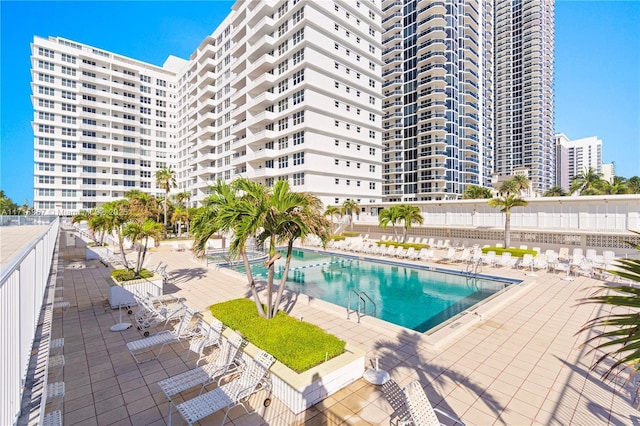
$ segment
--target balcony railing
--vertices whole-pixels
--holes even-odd
[[[0,274],[0,340],[2,344],[0,351],[0,362],[3,372],[0,376],[0,387],[4,396],[0,399],[0,424],[5,425],[15,424],[20,414],[22,398],[36,330],[40,316],[59,229],[59,218],[51,216],[3,216],[0,225],[6,226],[17,225],[48,225],[47,229],[4,265]]]

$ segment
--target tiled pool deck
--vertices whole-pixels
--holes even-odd
[[[345,309],[326,309],[323,304],[296,305],[291,312],[366,350],[368,360],[379,358],[380,367],[386,369],[401,387],[416,379],[422,383],[432,404],[457,415],[468,425],[567,425],[640,424],[640,413],[634,406],[632,385],[600,380],[602,369],[589,373],[589,367],[598,355],[581,346],[588,335],[576,333],[587,320],[604,313],[599,306],[576,303],[599,281],[581,276],[574,281],[562,281],[563,274],[538,273],[539,277],[527,276],[522,270],[495,268],[484,272],[524,280],[524,285],[510,301],[434,348],[433,339],[367,318],[358,325],[354,318],[347,320]],[[120,332],[111,332],[109,327],[118,322],[118,312],[111,310],[107,302],[109,269],[97,261],[84,261],[85,247],[71,230],[62,230],[60,248],[64,263],[64,298],[72,303],[67,314],[56,313],[53,325],[53,337],[65,337],[64,355],[66,360],[63,376],[67,389],[63,407],[64,425],[165,425],[167,419],[168,401],[157,385],[158,381],[193,367],[193,356],[187,364],[185,350],[178,345],[165,349],[159,360],[137,365],[126,349],[125,343],[142,337],[135,328]],[[298,416],[291,413],[277,400],[266,409],[261,404],[264,395],[258,395],[251,401],[259,408],[257,415],[247,416],[239,406],[231,411],[229,424],[242,425],[264,424],[275,425],[380,425],[389,424],[393,411],[379,388],[361,379]],[[192,258],[190,252],[171,252],[169,247],[160,247],[151,254],[150,264],[168,263],[172,283],[164,290],[186,298],[188,304],[203,310],[210,304],[247,295],[248,289],[244,276],[206,266]],[[204,419],[201,424],[220,424],[222,412]],[[174,412],[173,424],[184,424]]]

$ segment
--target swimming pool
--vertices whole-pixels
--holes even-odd
[[[351,256],[345,256],[307,250],[296,249],[293,253],[287,283],[287,288],[346,308],[350,290],[359,293],[363,291],[375,302],[377,318],[420,332],[424,332],[433,328],[519,281],[478,276],[474,278],[462,273],[445,272],[438,268],[408,265],[390,261],[374,261]],[[266,268],[261,264],[256,264],[252,266],[253,275],[259,278],[266,278]],[[281,278],[284,267],[284,251],[283,257],[276,262],[276,279]],[[234,270],[244,272],[244,266],[234,266]],[[353,309],[354,293],[351,297]]]

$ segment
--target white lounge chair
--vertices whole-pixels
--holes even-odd
[[[187,307],[179,322],[173,330],[164,330],[153,335],[127,343],[127,347],[136,362],[140,363],[152,360],[157,359],[166,345],[175,342],[180,342],[184,339],[193,337],[197,330],[191,328],[190,324],[197,311]],[[152,357],[145,359],[139,359],[138,356],[148,352],[152,352]],[[157,346],[161,346],[157,354],[153,354],[153,349]]]
[[[532,266],[532,269],[537,270],[545,269],[546,271],[548,268],[548,260],[546,255],[544,254],[539,254],[534,258]]]
[[[496,252],[494,251],[488,251],[481,259],[482,264],[490,266],[494,265],[496,261]]]
[[[516,259],[512,258],[512,253],[506,251],[501,254],[501,256],[496,260],[495,264],[498,266],[503,267],[511,267],[516,263]]]
[[[437,261],[442,262],[447,262],[452,261],[454,260],[456,256],[456,252],[455,248],[451,247],[449,249],[448,247],[447,253],[439,259],[437,259]]]
[[[264,388],[270,394],[271,382],[268,376],[268,370],[275,361],[275,357],[262,350],[253,360],[249,362],[237,378],[217,388],[177,405],[176,408],[189,425],[225,408],[225,412],[222,424],[226,421],[229,410],[236,406],[241,405],[249,415],[256,411],[249,411],[245,404],[249,397]],[[263,404],[268,407],[270,400],[266,399]],[[224,376],[218,380],[220,384]]]
[[[202,326],[203,330],[200,336],[196,336],[191,339],[189,343],[189,352],[187,356],[188,361],[191,352],[195,352],[199,355],[195,365],[198,366],[200,362],[210,356],[204,353],[210,348],[221,345],[220,344],[223,325],[221,321],[214,317],[209,324],[205,326]],[[201,321],[200,317],[198,321]]]
[[[168,424],[171,425],[172,408],[174,403],[172,397],[191,388],[199,386],[203,388],[208,384],[212,383],[224,375],[236,370],[240,367],[240,363],[236,358],[243,341],[242,335],[233,330],[228,339],[222,338],[220,350],[216,357],[212,362],[177,375],[168,378],[158,382],[158,384],[169,400],[169,415]]]
[[[432,407],[419,381],[413,381],[403,389],[403,394],[411,422],[414,426],[428,426],[444,424],[440,422],[436,414],[437,413],[446,417],[456,423],[464,426],[462,420],[440,409]]]
[[[517,267],[520,268],[529,268],[529,269],[533,270],[533,263],[534,259],[532,254],[528,253],[525,253],[519,263],[517,263]]]

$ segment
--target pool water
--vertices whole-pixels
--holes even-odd
[[[424,332],[433,328],[511,285],[514,281],[489,279],[480,277],[474,278],[459,273],[453,274],[390,262],[378,262],[363,260],[358,258],[341,256],[304,250],[294,250],[287,281],[287,288],[346,308],[350,291],[363,292],[376,304],[376,317],[383,320],[420,332]],[[259,279],[266,279],[267,269],[260,263],[251,266],[254,276]],[[285,261],[284,256],[277,261],[275,279],[281,278]],[[357,305],[356,296],[351,292],[351,308],[355,309]],[[231,268],[244,273],[244,266],[236,266]]]

